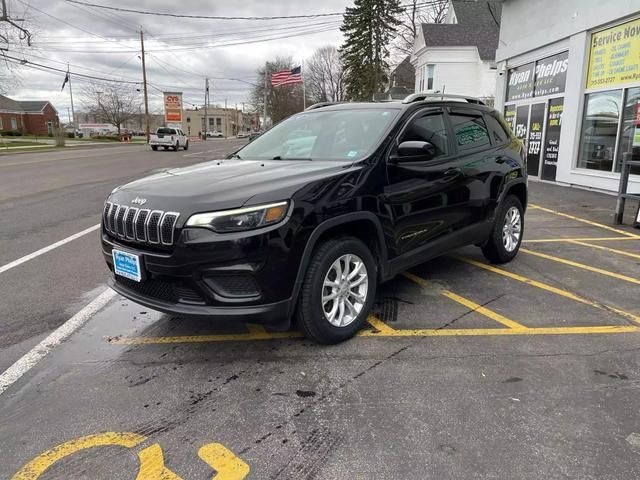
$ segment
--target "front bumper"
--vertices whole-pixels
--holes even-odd
[[[152,309],[180,316],[201,317],[216,319],[233,319],[244,322],[287,324],[292,314],[296,302],[292,299],[300,258],[285,241],[290,232],[290,226],[266,229],[262,232],[247,232],[243,234],[221,235],[202,228],[183,229],[174,248],[152,249],[146,245],[138,245],[102,231],[102,250],[107,265],[113,273],[112,248],[123,250],[140,256],[143,274],[143,282],[137,282],[114,275],[110,282],[112,288],[125,297]]]

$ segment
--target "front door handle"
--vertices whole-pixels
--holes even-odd
[[[462,172],[460,168],[449,168],[451,169],[447,169],[444,173],[444,175],[449,176],[454,176],[459,174]]]

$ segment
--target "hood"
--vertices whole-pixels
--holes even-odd
[[[237,208],[249,202],[252,197],[259,195],[261,200],[274,201],[287,199],[282,195],[291,196],[300,187],[312,181],[343,173],[351,169],[352,165],[334,161],[280,160],[257,161],[228,159],[207,162],[183,168],[169,170],[134,181],[116,189],[109,200],[119,204],[130,205],[135,198],[145,199],[144,208],[179,212],[183,214]],[[268,198],[272,191],[274,198]]]

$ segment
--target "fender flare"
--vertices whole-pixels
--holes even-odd
[[[298,296],[312,255],[318,241],[322,234],[334,227],[356,221],[364,220],[370,222],[374,227],[376,232],[378,248],[378,277],[384,279],[388,268],[387,254],[383,231],[381,223],[378,217],[371,212],[367,211],[349,213],[332,218],[321,223],[314,229],[306,243],[298,269],[292,293],[289,311],[289,319],[293,316],[297,303]]]
[[[526,201],[523,207],[526,210],[528,202],[528,190],[527,179],[523,177],[520,177],[516,179],[504,184],[501,192],[498,198],[497,205],[500,205],[504,200],[510,190],[514,187],[521,184],[525,185],[526,197]]]

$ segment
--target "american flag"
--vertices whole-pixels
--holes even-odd
[[[278,87],[284,85],[294,84],[303,82],[301,70],[301,65],[290,70],[286,70],[277,72],[271,75],[271,83],[273,87]]]

